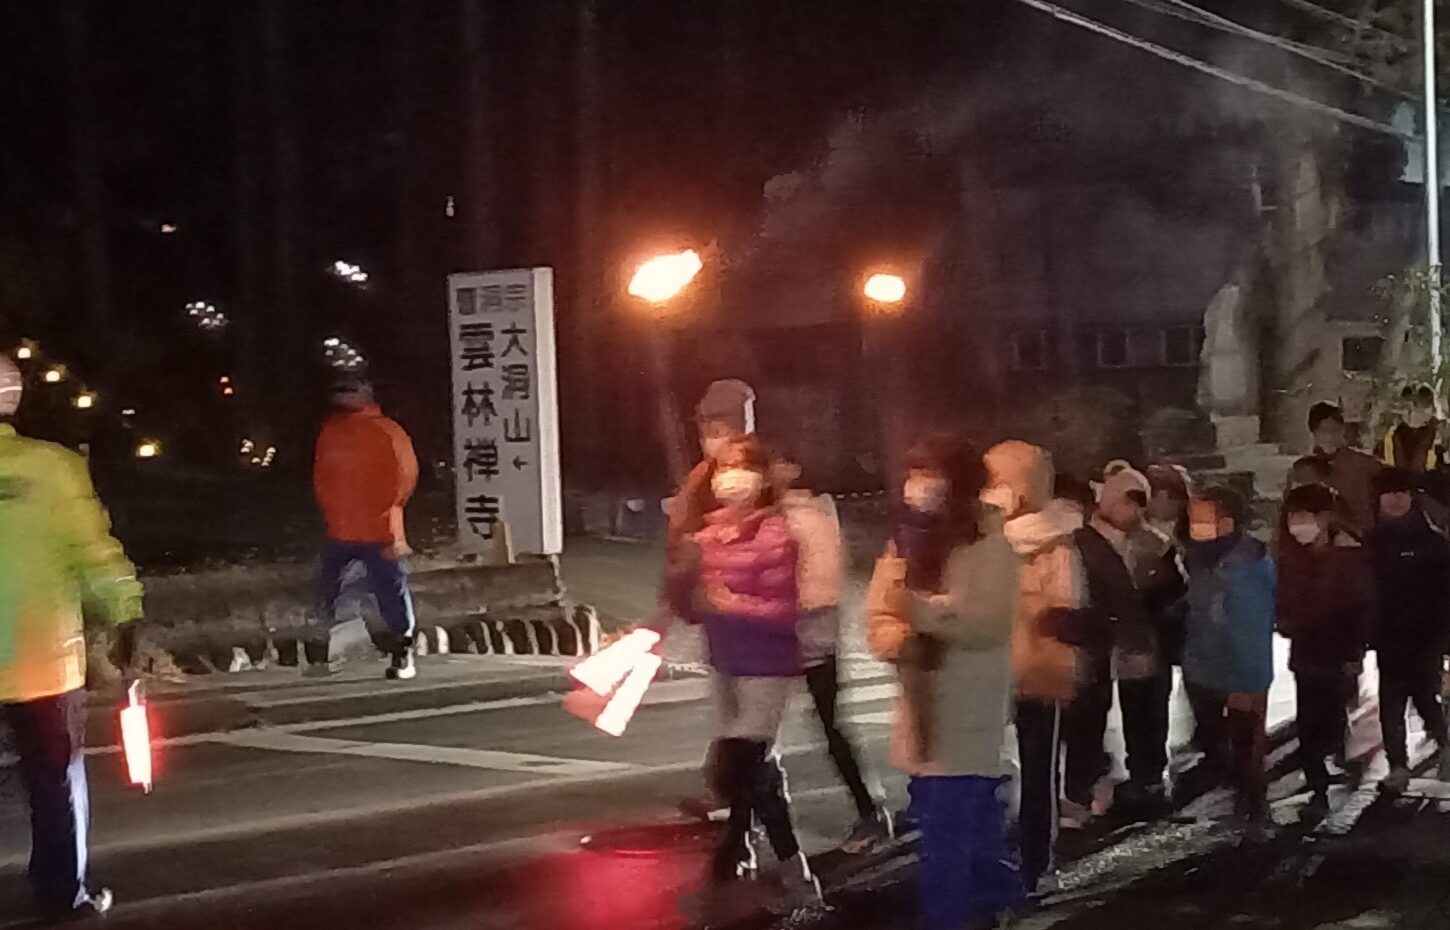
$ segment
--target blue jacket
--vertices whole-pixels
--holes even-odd
[[[1184,677],[1188,683],[1229,693],[1267,693],[1274,677],[1273,640],[1276,613],[1274,568],[1264,544],[1244,534],[1207,543],[1189,542],[1186,553],[1189,575],[1189,608],[1184,661]]]

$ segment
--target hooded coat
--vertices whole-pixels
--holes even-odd
[[[941,665],[931,673],[930,702],[938,712],[926,715],[913,712],[906,692],[898,696],[891,741],[892,763],[912,775],[997,777],[1003,774],[1001,752],[1012,689],[1011,643],[1018,596],[1019,560],[1002,534],[1000,514],[989,508],[980,540],[954,548],[943,569],[942,593],[910,592],[907,611],[913,631],[931,636],[941,644]],[[919,740],[914,728],[923,717],[931,721],[932,732],[926,741]],[[929,757],[923,758],[921,747],[930,746]]]
[[[1077,649],[1060,639],[1058,631],[1064,617],[1086,605],[1086,580],[1073,535],[1082,527],[1082,515],[1064,503],[1051,500],[1054,472],[1050,453],[1024,442],[1013,440],[996,445],[984,456],[991,486],[986,496],[1009,506],[1012,514],[1004,525],[1005,538],[1022,561],[1012,633],[1011,652],[1019,696],[1030,700],[1071,701],[1084,674],[1084,662]]]
[[[723,674],[740,677],[794,677],[803,671],[797,623],[799,618],[798,549],[785,518],[772,509],[762,509],[742,516],[725,507],[706,516],[706,526],[694,537],[699,546],[699,583],[704,591],[717,590],[729,593],[728,605],[712,604],[699,611],[709,645],[712,666]]]

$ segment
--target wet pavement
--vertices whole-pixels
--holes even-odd
[[[700,792],[700,760],[712,726],[704,680],[659,682],[624,738],[607,738],[565,713],[549,687],[504,696],[455,692],[452,677],[475,678],[465,662],[483,657],[428,657],[417,682],[396,690],[361,666],[334,682],[304,682],[277,671],[208,684],[258,717],[249,726],[202,728],[161,747],[157,793],[145,798],[122,785],[115,754],[93,755],[95,874],[117,890],[120,905],[107,925],[120,928],[278,930],[340,927],[507,930],[680,928],[702,912],[697,899],[711,832],[684,821],[674,810],[679,799]],[[1247,916],[1254,920],[1313,888],[1312,857],[1300,847],[1352,843],[1385,812],[1346,792],[1335,798],[1342,815],[1316,831],[1298,823],[1303,788],[1292,771],[1291,679],[1282,672],[1270,715],[1281,734],[1272,757],[1282,837],[1267,847],[1243,848],[1216,820],[1229,808],[1226,794],[1209,794],[1185,812],[1192,822],[1140,826],[1109,822],[1094,833],[1064,840],[1073,859],[1047,909],[1020,924],[1091,930],[1181,923],[1184,928],[1228,926],[1225,905],[1274,878]],[[782,738],[802,838],[828,878],[828,909],[795,914],[794,925],[903,929],[912,925],[911,858],[905,846],[857,860],[831,852],[850,825],[850,803],[831,770],[801,694]],[[893,684],[881,665],[862,658],[847,663],[843,714],[861,740],[869,763],[895,805],[903,802],[903,783],[884,762]],[[615,544],[586,551],[574,562],[583,589],[608,580],[620,612],[639,612],[653,599],[649,548]],[[23,925],[26,827],[12,770],[0,772],[0,929]],[[563,665],[535,661],[510,669],[479,664],[476,677],[560,679]],[[724,906],[727,917],[770,899],[753,886]],[[1298,862],[1300,879],[1280,879],[1270,860]],[[1174,741],[1183,741],[1189,719],[1181,704],[1174,718]],[[685,633],[671,648],[687,660],[696,648]],[[860,643],[860,627],[849,625],[847,644]],[[1298,929],[1312,923],[1248,924]]]

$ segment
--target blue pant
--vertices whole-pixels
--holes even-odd
[[[320,579],[321,621],[328,630],[335,622],[336,604],[342,592],[343,577],[349,566],[357,561],[363,564],[382,618],[389,631],[404,642],[410,641],[415,629],[415,616],[408,580],[408,566],[406,561],[385,558],[386,545],[380,544],[351,543],[328,540],[324,547]]]
[[[29,876],[37,899],[45,910],[62,914],[78,907],[85,898],[89,801],[83,753],[86,709],[86,692],[79,690],[33,701],[0,705],[20,758],[20,774],[30,801],[32,842]]]
[[[913,808],[919,817],[922,834],[919,874],[920,922],[924,930],[959,930],[973,921],[988,918],[1021,904],[1025,897],[1020,871],[1008,840],[1005,812],[997,793],[1001,779],[978,776],[935,776],[912,778],[910,788]]]

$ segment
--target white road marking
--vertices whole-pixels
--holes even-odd
[[[497,771],[530,773],[562,777],[626,771],[636,767],[630,764],[554,757],[492,750],[400,743],[347,740],[309,736],[269,729],[255,729],[214,736],[211,743],[282,752],[343,755],[375,759],[455,765]]]

